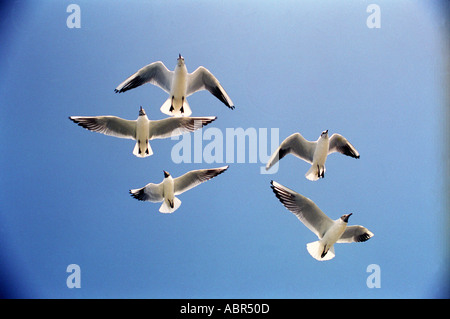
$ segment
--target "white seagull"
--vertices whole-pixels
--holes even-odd
[[[144,187],[137,189],[131,189],[130,192],[131,196],[141,201],[159,202],[163,202],[159,210],[162,213],[172,213],[180,207],[181,201],[175,196],[183,193],[204,182],[205,182],[227,170],[229,166],[224,166],[224,167],[209,169],[202,169],[190,171],[179,177],[173,178],[168,172],[164,171],[164,180],[158,184],[149,183]]]
[[[233,103],[230,98],[214,75],[207,69],[202,66],[198,67],[193,73],[188,73],[183,57],[180,54],[174,71],[169,71],[165,65],[160,61],[152,63],[142,68],[122,82],[114,91],[117,93],[121,93],[142,85],[146,83],[150,83],[159,87],[169,93],[169,97],[160,109],[162,113],[172,116],[190,116],[192,112],[186,99],[190,95],[201,90],[207,90],[215,96],[227,106],[231,109],[235,109]]]
[[[326,170],[325,167],[325,163],[328,155],[335,152],[338,152],[354,158],[360,158],[359,153],[350,142],[340,134],[333,134],[329,139],[328,134],[328,130],[322,132],[317,141],[308,141],[299,133],[295,133],[285,139],[280,145],[277,150],[273,153],[266,166],[266,170],[268,170],[276,163],[286,155],[290,153],[312,165],[305,175],[307,179],[315,181],[322,177],[323,178]]]
[[[324,214],[313,201],[282,185],[271,180],[272,188],[276,196],[286,208],[290,211],[307,227],[318,236],[319,240],[307,244],[307,249],[311,256],[320,261],[329,260],[335,256],[334,247],[335,243],[365,242],[375,235],[364,227],[359,225],[347,226],[348,220],[352,213],[344,215],[334,221]]]
[[[97,116],[93,117],[79,116],[70,116],[69,119],[81,126],[89,130],[107,135],[124,138],[137,140],[133,152],[135,156],[143,158],[154,154],[148,141],[154,139],[161,139],[179,135],[196,130],[214,121],[217,117],[191,117],[169,118],[161,120],[149,120],[144,110],[141,105],[139,112],[139,116],[137,120],[127,120],[114,116]]]

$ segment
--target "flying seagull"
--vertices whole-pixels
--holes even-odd
[[[144,110],[141,105],[139,112],[139,116],[137,120],[127,120],[113,116],[97,116],[93,117],[77,116],[70,116],[69,119],[81,126],[89,130],[121,138],[133,139],[137,142],[132,154],[143,158],[154,154],[148,141],[154,139],[161,139],[179,135],[196,130],[214,121],[217,117],[189,117],[169,118],[161,120],[149,120]]]
[[[229,166],[225,166],[223,167],[208,169],[202,169],[190,171],[179,177],[174,178],[166,171],[164,171],[164,180],[158,184],[149,183],[144,187],[137,189],[131,189],[130,192],[131,196],[141,201],[159,202],[163,202],[159,210],[162,213],[172,213],[180,207],[181,201],[174,195],[179,195],[220,174],[227,170]]]
[[[276,163],[285,156],[290,153],[312,165],[305,175],[307,179],[315,181],[322,177],[323,178],[326,170],[325,167],[325,163],[328,155],[335,152],[338,152],[354,158],[360,158],[359,153],[350,142],[340,134],[333,134],[329,139],[328,134],[328,130],[322,132],[317,141],[308,141],[299,133],[295,133],[285,139],[278,148],[271,156],[266,166],[266,170],[268,170]]]
[[[364,242],[375,235],[365,227],[357,225],[351,226],[347,226],[348,220],[352,213],[343,215],[334,221],[324,214],[313,201],[282,185],[274,181],[271,181],[271,187],[276,196],[285,207],[295,215],[307,227],[318,236],[319,240],[307,244],[307,249],[311,256],[320,261],[332,259],[335,255],[334,248],[334,243],[341,243]]]
[[[169,97],[159,110],[165,114],[172,116],[190,116],[192,112],[186,99],[190,95],[201,90],[207,90],[211,93],[232,110],[234,106],[230,98],[214,75],[207,69],[202,66],[198,67],[193,73],[188,73],[185,64],[184,59],[180,54],[174,71],[169,71],[165,65],[160,61],[152,63],[142,68],[122,82],[114,91],[117,93],[121,93],[142,85],[146,83],[150,83],[159,87],[168,93]]]

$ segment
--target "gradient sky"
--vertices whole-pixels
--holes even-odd
[[[448,34],[443,32],[447,17],[441,13],[440,2],[432,1],[237,1],[16,1],[1,8],[0,55],[0,168],[0,277],[3,296],[26,298],[431,298],[444,296],[448,290],[448,256],[444,153],[446,68]],[[133,142],[86,131],[68,120],[68,116],[112,115],[135,120],[141,104],[151,120],[167,117],[158,110],[168,95],[156,86],[146,85],[120,95],[112,91],[120,82],[143,66],[160,59],[173,71],[179,52],[184,56],[189,73],[201,65],[209,69],[220,81],[237,107],[233,112],[205,90],[188,98],[194,116],[218,116],[209,127],[219,128],[225,137],[226,128],[278,128],[280,142],[295,131],[315,141],[323,130],[344,135],[362,154],[359,160],[335,154],[328,157],[326,177],[314,183],[303,177],[310,165],[292,156],[282,159],[277,174],[260,174],[261,163],[226,162],[216,163],[173,163],[170,152],[177,141],[157,139],[151,143],[155,155],[144,159],[132,156]],[[282,206],[269,187],[272,179],[310,198],[332,219],[352,211],[349,224],[361,224],[376,235],[366,243],[336,245],[334,260],[319,263],[307,253],[306,244],[318,238]],[[138,201],[130,197],[127,190],[162,181],[164,169],[176,177],[190,170],[231,165],[227,172],[180,196],[183,205],[173,214],[159,214],[159,204]],[[75,3],[81,7],[81,29],[71,29],[66,26],[68,4]],[[373,2],[381,8],[381,29],[368,29],[366,7]],[[67,265],[76,263],[81,269],[81,289],[66,287]],[[381,271],[381,288],[367,288],[368,265],[379,264]]]

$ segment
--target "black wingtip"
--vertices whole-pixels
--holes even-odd
[[[227,166],[226,166],[216,175],[214,176],[217,176],[223,173],[228,170],[229,166],[228,164]]]
[[[223,173],[228,170],[229,166],[228,164],[227,166],[214,169],[210,169],[216,173],[211,177],[209,178],[211,179],[222,174]],[[219,171],[216,170],[220,169],[219,170]]]
[[[274,182],[272,179],[270,183],[272,185],[270,186],[272,190],[276,196],[277,198],[278,196],[278,194],[276,190],[276,186],[272,183]]]
[[[273,181],[271,181],[271,188],[277,199],[282,203],[283,203],[283,199],[282,196],[278,190],[274,184],[273,186]]]
[[[140,195],[141,195],[140,192],[141,191],[133,192],[131,191],[133,190],[129,190],[130,196],[136,199],[141,201],[142,199]]]
[[[75,123],[81,126],[80,122],[75,119],[71,116],[67,117],[70,118],[68,119]]]
[[[358,242],[364,242],[368,240],[373,236],[369,235],[371,234],[365,233],[364,234],[357,236],[355,241]]]
[[[360,155],[354,152],[351,151],[346,154],[344,152],[344,155],[346,155],[356,159],[359,159],[360,157]]]

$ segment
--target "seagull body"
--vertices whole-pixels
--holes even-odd
[[[172,213],[180,207],[182,201],[174,196],[181,194],[194,187],[222,173],[228,169],[228,165],[220,168],[195,170],[188,172],[181,176],[174,179],[168,172],[164,171],[164,179],[160,184],[148,183],[145,187],[130,190],[131,196],[141,201],[159,202],[163,202],[159,210],[162,213]]]
[[[347,226],[348,220],[352,213],[344,215],[335,220],[330,219],[325,213],[323,213],[313,201],[282,185],[274,181],[271,181],[271,187],[276,196],[285,207],[295,215],[307,227],[318,236],[319,240],[307,244],[307,249],[311,256],[320,261],[329,260],[335,257],[334,246],[335,243],[365,242],[375,235],[364,227],[359,225]]]
[[[132,153],[138,157],[146,157],[154,154],[148,141],[154,139],[161,139],[183,134],[200,128],[214,121],[217,117],[195,117],[169,118],[161,120],[149,120],[144,110],[141,105],[139,112],[139,116],[137,120],[127,120],[113,116],[98,116],[94,117],[76,116],[69,117],[69,119],[81,126],[89,130],[116,137],[136,140],[136,144]]]
[[[235,108],[230,98],[214,75],[208,70],[201,66],[192,73],[188,73],[183,57],[180,54],[174,71],[169,71],[165,65],[160,61],[152,63],[142,68],[122,82],[115,90],[116,93],[121,93],[142,85],[146,83],[150,83],[159,87],[169,93],[169,97],[161,107],[161,112],[171,116],[190,116],[192,112],[186,98],[197,91],[203,90],[207,90],[215,96],[231,109]]]
[[[360,157],[358,152],[342,135],[334,133],[329,139],[328,134],[328,130],[322,132],[317,141],[308,141],[299,133],[294,133],[283,141],[275,152],[271,156],[266,166],[266,170],[268,170],[287,154],[292,154],[309,163],[312,164],[310,168],[305,175],[307,179],[314,181],[323,178],[326,170],[325,165],[326,160],[329,154],[337,152],[356,158]]]
[[[181,206],[181,201],[177,198],[175,196],[175,190],[174,180],[173,178],[168,172],[164,171],[164,175],[165,177],[162,183],[163,183],[163,193],[164,200],[162,205],[160,209],[161,212],[168,212],[166,213],[172,212],[179,208],[180,204]]]
[[[140,109],[138,118],[136,122],[136,144],[132,154],[142,157],[149,156],[153,154],[153,152],[149,144],[150,132],[150,122],[144,111],[142,107]]]
[[[188,72],[183,60],[180,55],[180,57],[174,71],[172,79],[172,85],[169,94],[170,98],[166,100],[166,103],[161,107],[161,111],[165,114],[170,115],[175,114],[176,116],[178,112],[181,114],[185,113],[185,116],[189,116],[192,112],[186,99],[187,93]],[[170,106],[167,110],[168,105],[170,100]]]

